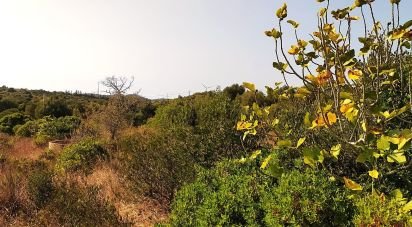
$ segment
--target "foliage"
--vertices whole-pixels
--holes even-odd
[[[29,120],[29,117],[20,113],[15,113],[4,116],[0,120],[0,128],[1,132],[11,134],[13,133],[13,129],[15,126],[23,124]]]
[[[326,174],[309,170],[303,172],[295,170],[282,176],[279,181],[279,186],[271,189],[264,197],[263,206],[266,211],[265,221],[270,226],[300,225],[311,226],[346,226],[350,225],[354,207],[348,197],[347,193],[334,182],[330,180]]]
[[[291,19],[286,21],[288,9],[286,3],[276,12],[277,20],[277,27],[264,33],[275,41],[276,59],[273,65],[282,75],[286,85],[288,85],[288,76],[294,76],[304,84],[300,87],[282,87],[278,84],[273,88],[269,88],[264,98],[274,101],[272,105],[258,101],[256,87],[250,83],[243,83],[248,90],[244,95],[255,98],[255,102],[243,108],[243,113],[237,125],[237,129],[244,132],[244,138],[250,135],[257,135],[260,139],[274,133],[278,139],[270,147],[286,149],[299,153],[304,163],[314,169],[321,168],[326,170],[339,181],[343,182],[349,190],[358,191],[376,188],[387,194],[396,188],[410,192],[411,183],[408,177],[412,171],[410,146],[412,137],[410,121],[412,109],[410,50],[410,29],[412,22],[401,23],[398,18],[400,1],[392,2],[392,24],[385,29],[381,27],[381,22],[374,20],[374,1],[356,1],[354,5],[341,9],[331,10],[329,1],[319,1],[327,5],[319,11],[317,19],[319,27],[311,34],[311,39],[305,40],[298,36],[299,24]],[[286,53],[285,40],[285,21],[291,26],[291,31],[296,38],[296,42]],[[357,49],[353,40],[356,35],[352,27],[359,19],[366,29],[358,39],[362,47]],[[298,110],[287,106],[293,103],[298,103]],[[370,21],[365,16],[365,10],[369,11]],[[368,31],[369,21],[373,22]],[[354,16],[359,13],[362,17]]]
[[[72,115],[72,111],[65,102],[64,100],[58,99],[49,99],[51,100],[47,100],[47,102],[43,102],[42,105],[38,105],[35,110],[35,114],[36,118],[41,118],[47,116],[49,116],[57,118]]]
[[[142,128],[125,136],[120,139],[120,147],[124,154],[123,161],[125,165],[126,174],[134,183],[137,192],[138,192],[167,203],[174,197],[174,193],[186,182],[190,181],[194,178],[195,171],[193,159],[186,151],[187,148],[185,142],[180,140],[174,135],[163,132],[157,132],[151,129],[146,128]]]
[[[219,91],[202,94],[198,94],[185,98],[174,100],[167,104],[159,107],[156,111],[156,115],[148,122],[148,125],[155,127],[170,134],[175,135],[174,137],[183,140],[187,146],[186,152],[192,155],[196,162],[201,165],[210,167],[217,161],[227,158],[234,158],[239,157],[244,154],[239,134],[234,128],[235,120],[239,114],[240,107],[237,100],[231,100],[223,93]],[[254,141],[247,141],[245,145],[253,147]]]
[[[391,197],[388,197],[383,194],[379,194],[375,192],[363,197],[357,197],[355,200],[355,204],[357,208],[357,212],[354,219],[354,224],[357,226],[408,226],[412,224],[412,215],[408,214],[407,207],[407,201],[399,190],[394,190]],[[412,208],[409,208],[410,211]]]
[[[57,159],[56,168],[57,171],[72,171],[82,169],[89,170],[98,159],[103,159],[107,157],[107,152],[105,148],[97,141],[90,139],[85,139],[79,142],[68,146],[64,148],[60,155]]]
[[[303,171],[292,170],[278,177],[270,176],[262,172],[261,168],[255,164],[262,161],[257,154],[247,159],[220,162],[214,169],[201,171],[195,182],[184,186],[178,193],[172,207],[171,222],[173,226],[280,226],[289,225],[316,225],[320,226],[339,225],[345,225],[349,223],[352,217],[353,206],[346,194],[334,181],[329,180],[325,174],[309,170]],[[280,165],[281,158],[274,155],[273,160]]]
[[[36,169],[28,175],[28,190],[31,197],[36,206],[40,208],[50,201],[52,198],[54,191],[53,180],[52,182],[53,173],[48,170],[44,167]]]
[[[57,187],[55,192],[53,198],[48,205],[47,209],[55,216],[60,225],[79,226],[118,226],[122,224],[118,219],[115,208],[106,201],[99,199],[98,193],[98,189],[94,187],[81,188],[76,185],[68,183],[63,183]]]
[[[27,137],[35,136],[36,139],[41,140],[43,138],[47,138],[47,140],[52,139],[64,139],[70,137],[79,126],[80,124],[80,118],[73,116],[67,116],[65,117],[56,118],[48,117],[44,117],[44,118],[32,121],[29,121],[17,128],[15,130],[16,135],[20,136]]]

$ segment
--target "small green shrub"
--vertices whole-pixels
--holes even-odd
[[[20,113],[12,113],[1,118],[0,121],[0,128],[1,132],[9,134],[13,134],[13,128],[18,125],[22,125],[23,124],[29,120],[29,116],[24,115]]]
[[[264,211],[262,206],[261,193],[265,187],[274,184],[274,179],[269,179],[263,180],[262,176],[257,175],[255,166],[252,162],[241,164],[231,161],[225,161],[218,164],[216,168],[202,171],[194,183],[184,186],[177,194],[172,206],[171,222],[173,226],[264,226]]]
[[[350,225],[352,219],[354,207],[348,198],[345,190],[334,181],[330,181],[326,174],[309,170],[294,170],[284,173],[279,179],[263,174],[254,160],[248,160],[243,163],[236,161],[225,161],[218,164],[214,169],[202,171],[194,183],[184,186],[177,194],[172,206],[171,222],[172,226],[286,226],[290,225],[301,226],[345,226]]]
[[[23,137],[30,137],[34,135],[38,130],[38,125],[37,127],[36,121],[29,121],[19,127],[14,131],[15,133],[15,135]]]
[[[271,188],[268,192],[264,193],[263,206],[266,213],[265,218],[265,222],[270,226],[301,225],[308,226],[345,226],[349,225],[353,215],[354,208],[349,199],[345,189],[328,179],[327,175],[319,171],[307,170],[302,172],[295,170],[285,174],[280,178],[278,187]]]
[[[172,199],[176,191],[185,183],[192,181],[195,175],[195,164],[192,157],[187,152],[187,145],[184,140],[177,139],[175,135],[164,132],[156,132],[152,130],[140,128],[140,131],[132,133],[131,135],[125,136],[120,140],[120,146],[125,155],[124,164],[125,162],[125,173],[133,183],[137,192],[159,200],[168,204]]]
[[[356,214],[353,221],[356,226],[408,226],[412,225],[412,215],[410,212],[406,212],[402,211],[402,207],[404,206],[407,201],[402,195],[399,191],[395,191],[395,195],[391,197],[387,197],[383,194],[379,195],[379,194],[375,192],[365,196],[360,196],[355,199],[356,210]]]
[[[64,183],[57,186],[53,198],[47,206],[48,213],[52,213],[60,224],[66,226],[118,226],[122,224],[119,220],[114,206],[103,200],[99,199],[98,192],[98,188],[94,187],[87,187],[83,188],[74,184]]]
[[[98,159],[103,159],[107,157],[108,153],[103,147],[100,142],[94,140],[88,139],[84,140],[79,142],[75,144],[69,146],[65,148],[57,159],[56,169],[59,171],[68,171],[77,170],[82,168],[88,171]]]
[[[52,179],[53,175],[52,172],[51,172],[46,169],[43,168],[36,170],[29,175],[28,178],[28,190],[31,197],[31,198],[37,207],[41,207],[47,203],[52,197],[54,190],[53,182]]]

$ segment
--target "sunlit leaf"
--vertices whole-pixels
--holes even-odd
[[[363,190],[363,187],[354,181],[348,178],[344,177],[343,179],[344,179],[345,186],[349,189],[355,191],[359,191]]]
[[[256,91],[256,88],[254,84],[252,83],[247,82],[243,82],[243,86],[251,91],[254,91],[252,92]]]
[[[298,46],[294,45],[292,45],[290,49],[288,51],[289,54],[294,55],[298,54],[300,49],[299,48]]]
[[[368,171],[369,176],[373,177],[371,178],[377,179],[379,176],[379,172],[376,170],[371,170],[373,171]]]
[[[377,141],[377,148],[382,151],[386,151],[390,149],[390,146],[389,137],[385,136],[381,136]]]
[[[281,8],[278,9],[276,13],[276,16],[281,20],[282,20],[287,17],[287,7],[286,3],[284,3]]]
[[[411,211],[412,209],[412,200],[410,201],[403,206],[402,208],[402,212],[407,213]]]
[[[341,144],[338,144],[332,147],[330,152],[332,156],[336,159],[338,159],[338,157],[341,151]]]
[[[361,70],[355,69],[353,70],[349,70],[348,75],[349,78],[353,80],[359,80],[363,74]]]
[[[261,169],[265,169],[266,167],[269,163],[272,158],[272,155],[269,155],[269,156],[265,158],[260,167]]]
[[[297,21],[292,20],[288,20],[287,23],[291,24],[294,28],[298,28],[299,27],[299,23],[295,22]]]
[[[252,160],[257,158],[261,153],[261,150],[257,150],[254,152],[253,153],[250,157],[251,160],[252,158]]]
[[[307,137],[302,137],[304,138],[300,138],[297,143],[296,148],[298,148],[305,142],[306,138]]]
[[[393,153],[388,155],[387,157],[387,161],[391,163],[395,162],[401,164],[407,162],[406,157],[403,151],[401,151],[395,150]]]

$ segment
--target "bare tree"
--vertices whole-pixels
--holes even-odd
[[[103,81],[101,81],[101,84],[107,88],[107,90],[103,91],[111,95],[122,95],[126,94],[128,90],[132,87],[134,81],[134,77],[129,78],[125,77],[121,77],[111,76],[113,77],[108,77]]]
[[[120,77],[112,76],[113,77],[108,77],[100,83],[108,89],[104,91],[110,95],[108,104],[103,111],[101,115],[102,121],[105,128],[109,134],[111,139],[116,139],[118,134],[121,130],[129,125],[133,116],[133,111],[135,111],[135,100],[133,95],[125,95],[132,86],[135,78]]]

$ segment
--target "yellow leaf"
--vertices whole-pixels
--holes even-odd
[[[276,16],[281,20],[282,20],[287,17],[287,7],[286,3],[284,3],[281,8],[278,9],[276,13]]]
[[[308,45],[308,42],[304,41],[306,40],[299,39],[298,42],[299,47],[304,48]]]
[[[412,210],[412,201],[410,201],[402,207],[402,211],[405,213],[406,213]]]
[[[272,158],[272,155],[269,155],[268,158],[267,156],[263,162],[260,167],[261,169],[265,169],[266,167],[269,163]]]
[[[306,138],[307,137],[302,137],[304,138],[301,138],[298,140],[296,148],[298,148],[305,142]]]
[[[251,91],[253,91],[253,93],[256,89],[255,85],[252,83],[247,82],[243,82],[243,86]]]
[[[355,191],[359,191],[363,190],[363,187],[357,183],[348,178],[344,177],[343,179],[344,179],[345,186],[351,190]]]
[[[261,150],[256,150],[250,157],[250,159],[255,159],[261,154]]]
[[[356,69],[352,70],[349,70],[348,75],[349,78],[353,80],[359,80],[360,78],[363,74],[364,73],[360,70]]]
[[[299,50],[299,47],[295,45],[292,45],[290,49],[288,51],[289,54],[294,55],[298,54]]]
[[[331,155],[337,159],[338,159],[339,153],[340,155],[341,148],[341,144],[338,144],[334,146],[331,148]]]
[[[367,129],[366,122],[363,122],[362,124],[362,128],[364,132],[367,132]]]
[[[335,122],[336,124],[337,119],[336,114],[332,113],[333,112],[328,112],[327,115],[328,120],[330,125],[334,124]]]
[[[373,177],[371,178],[377,179],[379,176],[379,172],[376,170],[371,170],[373,171],[368,171],[369,176]]]

